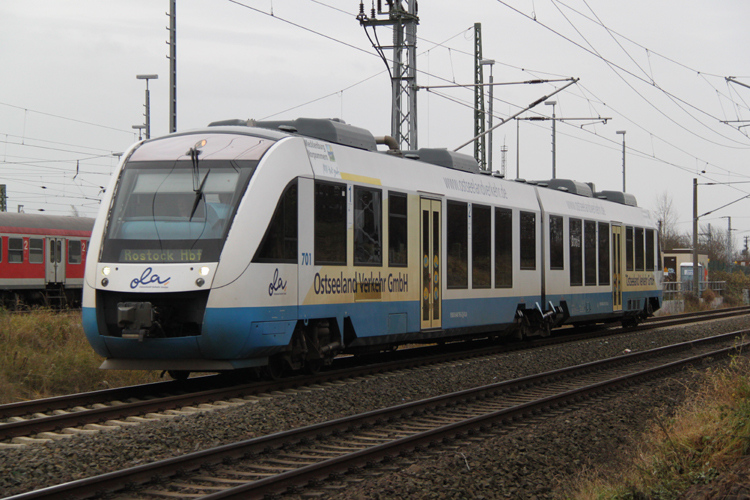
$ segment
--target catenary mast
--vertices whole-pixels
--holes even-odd
[[[391,135],[402,150],[418,150],[417,129],[417,93],[416,70],[416,28],[419,21],[417,14],[417,0],[386,0],[388,11],[383,12],[381,0],[377,0],[377,11],[374,4],[369,18],[364,12],[364,4],[360,3],[360,12],[357,18],[364,28],[382,26],[393,26],[393,46],[383,46],[376,39],[371,42],[382,58],[384,49],[393,49],[392,65],[389,69],[391,74],[392,88],[392,102]],[[376,17],[388,14],[386,19]]]

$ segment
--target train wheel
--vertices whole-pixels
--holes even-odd
[[[308,374],[315,375],[320,372],[322,368],[324,363],[322,359],[316,359],[312,360],[308,359],[305,365],[305,370]]]
[[[549,337],[551,334],[551,327],[549,323],[546,323],[542,325],[541,330],[541,336],[544,337]]]
[[[269,357],[268,365],[263,368],[264,375],[271,380],[278,380],[282,377],[283,371],[283,360],[280,355],[276,355]]]
[[[638,319],[634,317],[627,317],[629,318],[624,318],[621,322],[621,324],[623,328],[634,328],[638,326]]]
[[[190,371],[182,370],[168,370],[168,374],[173,380],[182,381],[189,379]]]

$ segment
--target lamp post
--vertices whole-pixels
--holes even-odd
[[[551,105],[553,110],[552,115],[552,178],[556,180],[556,130],[555,109],[556,101],[546,101],[544,105]]]
[[[727,259],[728,269],[727,267],[728,272],[732,272],[731,271],[733,260],[733,245],[731,231],[732,231],[731,224],[731,216],[722,216],[721,218],[728,218],[727,241]]]
[[[491,59],[483,59],[480,61],[482,66],[489,65],[490,69],[489,84],[489,93],[488,100],[489,98],[488,113],[488,131],[489,129],[488,140],[487,167],[490,172],[492,171],[492,160],[493,154],[492,137],[493,115],[493,90],[494,86],[493,73],[493,68],[495,61]]]
[[[625,138],[626,130],[620,130],[615,132],[622,135],[622,154],[623,162],[622,160],[623,168],[623,187],[622,189],[624,193],[626,190],[626,171],[625,150],[626,152]]]
[[[139,141],[142,140],[142,131],[147,127],[144,125],[134,125],[130,128],[138,130],[138,135],[139,135],[138,139]]]
[[[145,137],[147,140],[150,139],[150,100],[149,85],[148,83],[150,79],[158,79],[158,74],[143,74],[139,75],[135,75],[137,79],[146,80],[145,101]]]
[[[517,128],[517,139],[516,156],[517,170],[516,174],[516,178],[520,178],[520,135],[519,120],[520,119],[516,118]]]

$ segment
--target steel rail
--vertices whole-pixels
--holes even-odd
[[[141,398],[147,395],[162,393],[191,391],[197,392],[216,384],[217,380],[202,380],[208,377],[197,377],[189,380],[187,385],[184,381],[168,381],[94,391],[33,400],[15,402],[0,405],[0,418],[6,418],[39,412],[73,408],[77,406],[83,406],[115,400],[124,400],[134,398]],[[660,328],[665,321],[670,322],[667,326],[680,323],[674,322],[709,314],[705,311],[662,317],[651,317],[645,324],[660,322]],[[750,308],[746,307],[709,311],[711,317],[728,317],[750,313]],[[261,382],[259,391],[265,391]],[[199,385],[196,389],[188,385]],[[311,383],[319,383],[318,379]],[[290,379],[296,382],[298,378]],[[638,331],[631,329],[625,331]],[[219,377],[209,376],[214,379]]]
[[[289,486],[301,486],[314,479],[319,479],[333,472],[366,465],[396,454],[401,450],[428,445],[445,437],[491,426],[503,421],[511,421],[521,415],[543,412],[570,402],[579,402],[591,395],[625,383],[630,384],[645,377],[652,377],[667,370],[676,370],[689,364],[699,363],[708,358],[725,357],[738,352],[750,343],[737,343],[736,339],[750,333],[745,330],[625,355],[479,387],[357,415],[230,444],[136,467],[16,495],[7,500],[22,500],[60,498],[84,498],[150,483],[159,478],[184,475],[208,465],[215,465],[299,443],[316,440],[320,437],[411,415],[433,408],[438,408],[512,392],[519,389],[561,379],[588,374],[594,371],[614,367],[718,342],[733,341],[735,345],[633,373],[533,401],[458,422],[338,457],[202,497],[206,500],[224,498],[261,498],[266,495],[286,491]]]
[[[203,500],[245,500],[263,499],[289,492],[294,489],[304,487],[311,482],[317,482],[332,474],[345,472],[356,467],[366,467],[378,462],[395,457],[405,452],[427,447],[446,439],[489,429],[498,425],[498,421],[502,423],[511,422],[532,414],[538,414],[573,403],[578,403],[602,393],[614,391],[620,386],[636,385],[639,381],[653,378],[664,372],[670,373],[691,365],[701,363],[708,358],[726,357],[737,352],[738,347],[729,347],[620,377],[607,381],[594,384],[537,400],[426,431],[349,454],[344,455],[222,491],[200,497]]]
[[[290,389],[296,389],[307,385],[320,384],[392,371],[497,354],[517,350],[601,337],[601,331],[539,339],[529,343],[506,346],[493,345],[470,351],[471,343],[465,341],[462,349],[453,349],[449,352],[353,367],[306,376],[298,376],[276,381],[258,382],[227,386],[220,376],[199,377],[187,386],[193,388],[185,395],[186,384],[176,381],[164,382],[64,396],[0,406],[0,418],[6,418],[44,411],[49,412],[59,409],[69,410],[74,407],[125,399],[149,397],[157,393],[172,392],[178,394],[120,404],[4,423],[0,423],[0,441],[73,427],[77,427],[151,413],[157,413],[172,409]],[[695,312],[627,329],[610,329],[605,336],[609,336],[677,325],[695,321]],[[749,308],[737,308],[732,310],[713,311],[712,315],[698,315],[701,321],[747,314]],[[216,388],[213,384],[221,384],[225,386]]]

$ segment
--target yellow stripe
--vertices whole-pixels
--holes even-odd
[[[343,173],[342,171],[341,176],[342,180],[347,180],[362,183],[375,185],[382,186],[380,179],[358,175]]]

